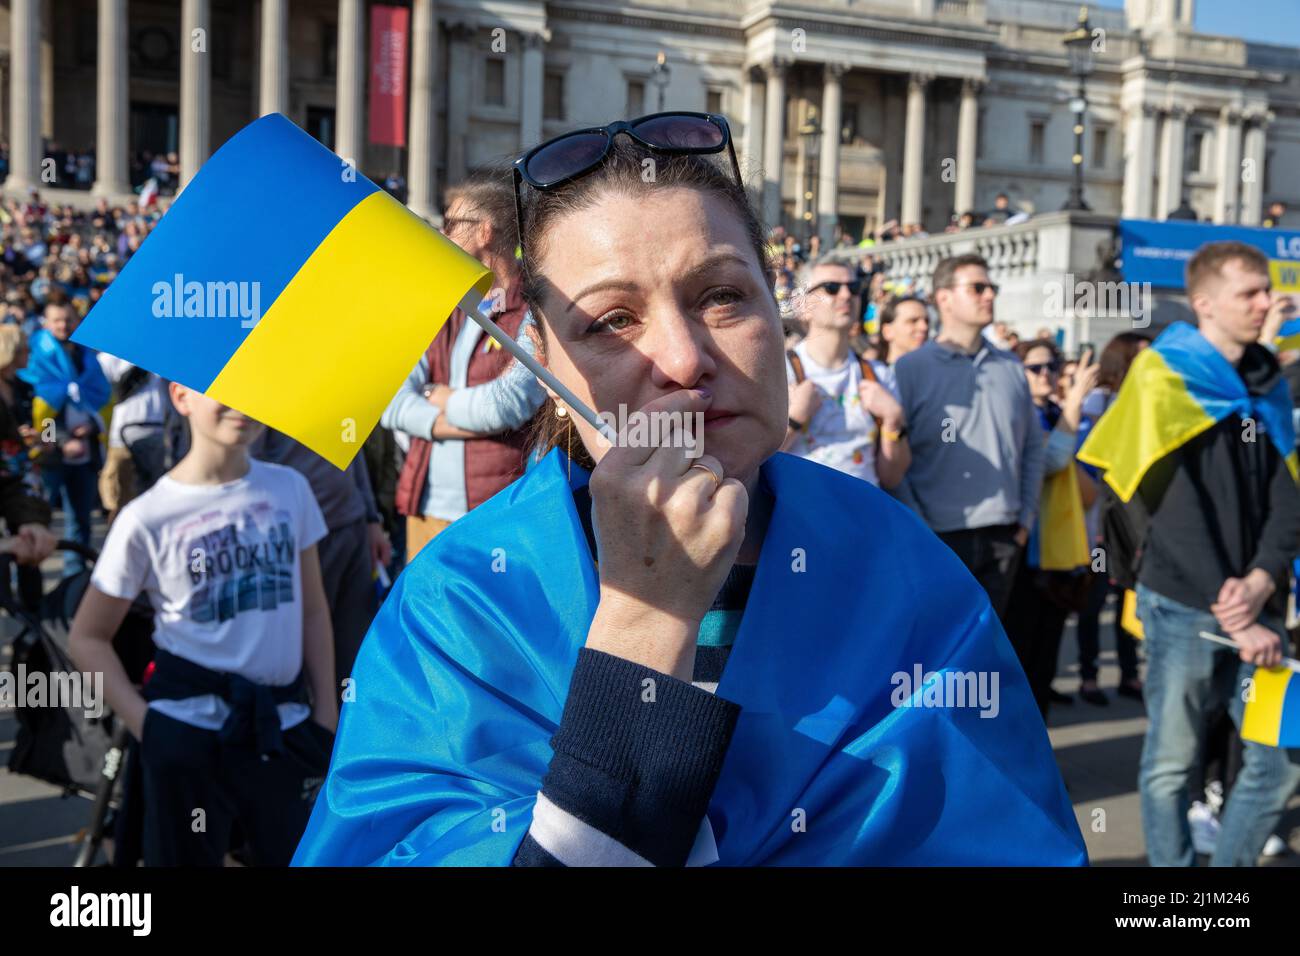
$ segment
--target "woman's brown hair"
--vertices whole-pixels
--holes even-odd
[[[1098,387],[1106,389],[1113,394],[1117,393],[1133,361],[1141,350],[1151,342],[1151,337],[1139,332],[1122,332],[1113,337],[1104,348],[1099,359]]]
[[[1019,342],[1013,349],[1023,364],[1029,353],[1035,349],[1042,348],[1048,349],[1051,353],[1054,361],[1060,363],[1062,359],[1062,354],[1056,342],[1051,339],[1039,338]]]
[[[719,198],[737,214],[772,294],[772,274],[767,254],[764,228],[742,185],[736,183],[731,174],[705,155],[667,155],[656,153],[624,137],[618,137],[601,167],[574,181],[552,189],[536,190],[520,185],[525,192],[521,227],[523,254],[522,271],[523,297],[537,322],[528,329],[539,359],[544,362],[547,344],[542,310],[547,284],[539,266],[546,248],[546,235],[556,221],[567,214],[589,208],[606,192],[632,194],[667,188],[689,188]],[[596,466],[568,416],[557,417],[555,401],[548,396],[530,423],[530,447],[542,457],[556,447],[562,448],[572,461],[589,470]]]

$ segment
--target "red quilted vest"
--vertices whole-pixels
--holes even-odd
[[[525,467],[527,430],[521,429],[492,436],[465,440],[464,466],[468,508],[473,509],[522,475]],[[421,516],[420,501],[426,484],[432,444],[426,439],[413,437],[397,486],[396,503],[399,513],[409,516]],[[426,354],[431,384],[449,384],[451,351],[468,317],[457,308],[432,342]],[[480,329],[468,369],[466,385],[473,386],[489,382],[500,376],[513,359],[510,353],[498,346],[487,347],[495,341]],[[506,296],[504,310],[493,319],[509,336],[516,336],[526,313],[517,281],[512,284]]]

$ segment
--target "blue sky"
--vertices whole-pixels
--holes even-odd
[[[1246,39],[1296,46],[1300,46],[1300,0],[1198,0],[1196,7],[1196,27],[1199,32],[1242,37]],[[1123,0],[1098,0],[1097,6],[1123,8]]]

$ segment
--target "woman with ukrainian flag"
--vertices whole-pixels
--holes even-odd
[[[543,458],[525,476],[445,530],[405,569],[363,644],[344,705],[332,767],[294,861],[302,865],[1079,864],[1084,846],[1024,677],[982,588],[910,512],[867,483],[777,451],[788,429],[782,329],[765,265],[763,231],[747,200],[725,118],[676,111],[567,134],[528,151],[514,164],[526,298],[537,321],[536,355],[576,398],[596,409],[655,415],[698,413],[705,449],[607,441],[553,389],[536,422]],[[969,677],[994,690],[990,699],[949,693]]]
[[[1045,718],[1056,693],[1051,686],[1057,670],[1060,643],[1068,614],[1083,609],[1091,585],[1090,556],[1084,514],[1095,498],[1096,486],[1075,460],[1084,400],[1097,381],[1098,370],[1089,351],[1080,356],[1077,371],[1061,405],[1053,400],[1062,367],[1062,357],[1054,340],[1038,339],[1020,343],[1015,350],[1024,365],[1031,397],[1047,437],[1043,486],[1038,515],[1013,584],[1005,618],[1007,633],[1025,670],[1040,713]]]

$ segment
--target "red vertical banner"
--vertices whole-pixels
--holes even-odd
[[[369,139],[371,143],[401,147],[406,146],[406,122],[407,53],[409,18],[409,8],[377,5],[371,8],[370,36],[371,40],[369,107]]]

